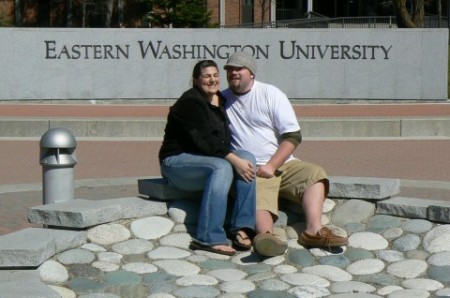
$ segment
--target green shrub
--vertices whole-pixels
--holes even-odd
[[[4,15],[0,10],[0,27],[8,27],[12,26],[12,22],[4,16]]]

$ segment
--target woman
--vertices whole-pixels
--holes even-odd
[[[234,255],[236,250],[228,245],[224,226],[228,202],[228,196],[231,186],[234,197],[231,203],[231,215],[229,219],[229,233],[232,237],[233,244],[239,249],[250,249],[251,245],[250,236],[254,236],[255,216],[255,157],[248,152],[242,150],[234,152],[230,152],[230,137],[227,123],[227,119],[223,106],[223,98],[219,91],[219,74],[217,64],[210,60],[202,60],[195,65],[192,76],[193,82],[193,87],[185,92],[170,109],[165,130],[164,140],[159,155],[162,176],[172,185],[180,189],[191,191],[198,191],[203,190],[196,236],[191,243],[190,248],[204,250],[226,255]]]

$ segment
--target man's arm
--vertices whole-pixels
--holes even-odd
[[[301,143],[302,138],[301,131],[287,133],[282,135],[282,141],[279,146],[276,152],[272,156],[268,163],[264,165],[258,167],[257,174],[258,177],[266,178],[270,178],[274,176],[276,170],[284,164],[284,163],[295,150],[297,146]]]

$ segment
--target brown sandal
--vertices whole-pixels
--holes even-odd
[[[252,243],[251,239],[247,234],[245,231],[241,230],[236,230],[238,231],[234,231],[231,233],[232,237],[232,242],[235,249],[240,250],[248,250],[252,247]],[[246,244],[243,242],[247,240],[250,240],[250,244]]]
[[[226,251],[214,248],[214,247],[201,244],[193,241],[193,242],[190,243],[189,248],[193,250],[201,250],[218,254],[229,256],[231,256],[235,255],[235,252],[233,251]]]

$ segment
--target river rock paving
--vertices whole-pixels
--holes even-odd
[[[450,297],[450,225],[432,222],[422,219],[414,219],[375,214],[373,204],[361,200],[343,201],[326,199],[323,222],[349,237],[349,246],[330,249],[311,248],[307,249],[297,244],[297,235],[304,227],[304,220],[301,215],[283,212],[278,220],[275,233],[288,243],[288,251],[283,255],[270,258],[262,257],[252,251],[239,252],[234,256],[230,257],[202,251],[193,251],[188,248],[197,218],[195,202],[188,201],[168,203],[167,215],[162,215],[122,220],[96,226],[87,230],[87,242],[79,247],[61,252],[39,266],[38,271],[42,281],[64,298],[105,298],[128,297],[138,298],[203,297],[322,297],[359,298],[386,297],[390,298],[423,297]]]

